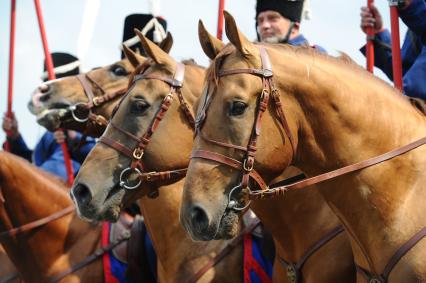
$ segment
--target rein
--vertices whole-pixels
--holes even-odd
[[[196,132],[202,139],[213,144],[242,151],[246,154],[242,162],[233,158],[218,153],[205,150],[194,150],[191,155],[191,159],[198,158],[214,161],[221,164],[229,166],[242,172],[241,182],[231,190],[228,196],[228,209],[239,211],[245,210],[249,206],[251,201],[254,200],[283,196],[287,190],[297,190],[308,186],[326,181],[346,174],[364,169],[399,156],[426,144],[426,136],[401,147],[397,148],[375,157],[346,166],[341,168],[287,185],[275,185],[268,186],[266,183],[254,169],[254,157],[256,150],[256,146],[257,138],[260,134],[262,116],[268,106],[270,93],[274,102],[273,106],[277,114],[278,120],[283,127],[292,147],[293,157],[296,153],[295,144],[287,123],[281,103],[278,97],[278,90],[274,87],[272,78],[273,74],[271,68],[270,60],[265,49],[260,48],[260,53],[262,64],[262,69],[243,69],[225,70],[218,73],[219,78],[225,76],[237,74],[248,74],[262,77],[263,87],[257,107],[257,114],[255,118],[251,136],[247,147],[230,144],[208,138],[200,132],[204,121],[207,115],[207,109],[211,101],[211,97],[207,96],[203,106],[197,117],[197,127]],[[422,238],[426,237],[426,228],[424,227],[407,242],[397,250],[387,265],[383,274],[378,276],[367,271],[357,265],[357,271],[361,273],[370,283],[382,283],[386,282],[389,274],[405,253],[417,244]],[[242,208],[237,201],[232,199],[232,195],[236,190],[240,190],[248,196],[249,201]],[[252,177],[258,185],[260,190],[252,191],[249,187],[249,178]]]
[[[141,74],[135,76],[132,83],[133,86],[138,80],[147,79],[153,79],[162,81],[170,86],[170,92],[165,97],[146,131],[141,138],[134,135],[123,129],[111,121],[110,123],[111,127],[123,134],[127,137],[136,142],[135,148],[131,149],[119,142],[103,135],[98,141],[118,151],[131,159],[131,165],[120,173],[120,187],[131,190],[139,187],[143,182],[148,181],[168,180],[182,177],[186,175],[187,168],[160,172],[145,172],[144,166],[142,160],[145,150],[158,126],[171,105],[174,98],[172,94],[176,94],[180,102],[180,106],[192,127],[195,127],[195,120],[188,104],[185,100],[181,92],[184,76],[185,66],[181,63],[177,63],[177,67],[173,78],[165,77],[153,74],[144,74],[148,66],[143,70]],[[135,171],[138,175],[138,182],[135,184],[130,184],[128,178]],[[155,190],[149,197],[154,197],[158,194]],[[130,92],[128,91],[126,95]]]
[[[12,237],[17,235],[37,228],[56,220],[65,216],[71,213],[75,210],[74,206],[70,206],[66,208],[46,217],[37,220],[9,230],[0,233],[0,241],[4,240],[5,238]]]

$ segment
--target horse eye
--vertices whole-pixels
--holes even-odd
[[[232,116],[238,116],[243,114],[248,105],[245,103],[241,101],[234,101],[232,104],[230,112],[231,117]]]
[[[150,106],[151,105],[144,100],[142,100],[138,99],[140,100],[135,100],[131,105],[131,113],[139,114],[143,114]]]
[[[113,67],[112,65],[111,71],[115,74],[113,75],[120,76],[127,76],[128,74],[127,70],[123,67],[119,65],[114,65]]]

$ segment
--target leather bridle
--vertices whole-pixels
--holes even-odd
[[[105,129],[108,124],[108,119],[101,115],[95,113],[95,110],[101,106],[125,94],[128,88],[122,88],[116,91],[112,92],[108,92],[101,87],[98,83],[89,76],[89,73],[77,75],[77,78],[83,88],[84,92],[88,99],[88,102],[80,102],[70,106],[66,109],[70,111],[73,121],[81,123],[86,123],[85,132],[100,132],[95,130],[97,128]],[[95,96],[93,89],[94,88],[100,91],[101,95]]]
[[[208,95],[208,87],[206,90],[206,98],[202,107],[197,116],[196,125],[196,134],[199,134],[202,139],[210,143],[220,146],[234,149],[245,152],[245,156],[242,162],[232,158],[215,152],[204,150],[194,150],[191,155],[191,158],[200,158],[220,163],[241,171],[242,173],[241,182],[231,190],[228,196],[228,205],[226,210],[234,210],[238,211],[245,210],[249,205],[251,200],[270,198],[284,195],[287,190],[296,190],[372,166],[408,152],[416,148],[426,144],[426,136],[408,144],[387,152],[381,155],[322,174],[287,185],[278,185],[281,181],[275,184],[268,186],[254,169],[254,157],[256,150],[256,141],[260,133],[261,119],[264,112],[267,108],[270,94],[274,102],[273,106],[277,115],[278,119],[284,130],[292,146],[293,158],[296,153],[295,143],[288,126],[281,103],[278,97],[278,91],[273,85],[271,65],[266,51],[260,46],[260,53],[262,64],[262,69],[241,69],[227,70],[218,72],[218,78],[225,76],[236,74],[248,74],[262,77],[263,89],[258,102],[257,109],[251,136],[247,147],[235,145],[211,139],[202,134],[201,129],[204,121],[207,115],[207,109],[213,97]],[[423,238],[426,237],[426,227],[425,226],[399,248],[391,258],[385,268],[382,274],[378,274],[372,273],[357,265],[357,271],[369,282],[375,282],[380,283],[387,282],[389,274],[402,257]],[[232,199],[232,194],[238,188],[248,195],[250,201],[242,207],[238,206],[238,202]],[[248,186],[250,176],[254,179],[261,190],[252,191]]]
[[[142,160],[145,150],[158,126],[171,105],[175,95],[179,98],[180,106],[192,128],[195,124],[195,120],[188,103],[185,100],[181,92],[184,76],[185,66],[181,63],[177,63],[176,71],[173,78],[166,77],[154,74],[144,74],[149,65],[142,69],[141,73],[135,76],[132,82],[132,85],[127,93],[121,100],[119,105],[130,92],[135,83],[139,80],[146,79],[151,79],[163,81],[170,86],[170,92],[164,98],[160,106],[146,131],[141,138],[134,135],[123,129],[111,121],[110,123],[111,127],[132,140],[136,142],[136,146],[132,149],[121,143],[103,135],[98,141],[116,150],[131,159],[131,165],[123,170],[120,174],[119,186],[123,188],[131,190],[139,187],[144,182],[167,180],[181,178],[186,175],[187,168],[158,172],[145,172],[144,166]],[[138,173],[138,183],[131,185],[127,178],[133,172]],[[155,197],[157,195],[154,193],[151,197]]]
[[[236,74],[248,74],[261,77],[263,84],[263,89],[258,100],[257,111],[255,118],[251,136],[247,147],[226,143],[208,138],[201,131],[203,124],[207,115],[207,109],[211,103],[212,97],[207,89],[206,97],[203,105],[197,115],[196,124],[196,134],[199,134],[202,139],[210,143],[244,152],[245,156],[242,162],[233,158],[214,152],[202,149],[194,150],[191,155],[191,159],[199,158],[217,162],[242,171],[241,182],[231,190],[228,196],[228,209],[239,211],[246,209],[252,200],[282,196],[286,191],[299,189],[331,179],[345,174],[363,169],[390,159],[405,153],[425,144],[426,142],[426,136],[406,145],[372,158],[353,164],[313,177],[299,181],[289,185],[279,186],[272,185],[268,186],[261,176],[254,169],[254,158],[256,151],[257,139],[260,134],[262,116],[268,106],[270,95],[273,102],[272,107],[274,108],[277,118],[289,140],[292,148],[293,159],[296,153],[295,141],[290,130],[279,98],[279,94],[273,83],[273,74],[269,57],[265,49],[259,46],[260,55],[262,64],[262,69],[247,68],[248,69],[234,69],[218,71],[218,78]],[[232,199],[232,195],[236,190],[240,190],[248,194],[249,202],[242,207],[238,206],[238,202]],[[251,176],[259,186],[260,190],[252,191],[249,187],[249,180]]]

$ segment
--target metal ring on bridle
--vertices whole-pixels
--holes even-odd
[[[228,196],[228,204],[227,209],[231,209],[237,211],[242,211],[248,208],[251,202],[251,200],[250,199],[244,207],[237,207],[238,203],[237,201],[232,199],[232,195],[234,192],[236,190],[242,187],[241,186],[240,184],[236,186],[230,191],[230,192]],[[250,190],[248,187],[246,188]]]
[[[83,119],[78,117],[74,112],[75,111],[76,111],[78,106],[83,105],[84,105],[85,107],[86,103],[81,102],[76,104],[75,104],[70,107],[69,108],[70,112],[71,110],[71,114],[74,120],[81,123],[87,122],[89,118],[89,116],[85,117],[87,118],[83,118]]]
[[[120,177],[119,186],[121,187],[125,187],[123,188],[128,189],[130,190],[138,188],[141,185],[142,181],[139,177],[139,181],[136,185],[132,186],[126,184],[126,181],[123,180],[123,176],[129,171],[131,171],[133,170],[140,175],[142,174],[138,168],[132,169],[129,167],[125,169],[120,173]]]

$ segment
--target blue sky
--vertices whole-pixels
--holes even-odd
[[[34,117],[29,112],[26,107],[32,91],[41,83],[40,77],[42,72],[43,53],[33,0],[17,0],[14,96],[13,108],[18,118],[20,130],[29,146],[33,147],[45,130],[37,124]],[[360,9],[367,1],[353,0],[349,1],[335,0],[310,0],[313,19],[302,22],[302,33],[313,43],[323,46],[330,52],[337,50],[347,53],[360,65],[365,65],[365,60],[358,50],[365,42],[365,36],[360,29]],[[202,65],[207,66],[208,60],[198,43],[197,30],[197,22],[201,18],[212,35],[216,33],[218,1],[204,0],[160,0],[160,14],[168,21],[169,31],[174,35],[174,45],[171,51],[172,56],[177,59],[193,58]],[[118,60],[120,56],[119,46],[121,42],[124,19],[130,13],[145,13],[149,11],[149,0],[102,0],[95,23],[93,36],[83,63],[83,70],[88,70],[94,67],[106,65]],[[82,0],[67,1],[63,0],[40,0],[43,12],[50,51],[59,51],[77,54],[79,33],[82,28],[83,14],[86,1]],[[1,0],[0,10],[0,113],[6,112],[10,10],[10,0]],[[234,16],[239,27],[250,39],[255,39],[254,20],[255,0],[225,0],[225,8]],[[377,0],[376,4],[383,15],[385,27],[389,27],[389,11],[387,1]],[[401,23],[401,40],[407,28]],[[4,132],[0,130],[0,141],[5,140]],[[382,73],[376,69],[377,76],[384,78]]]

